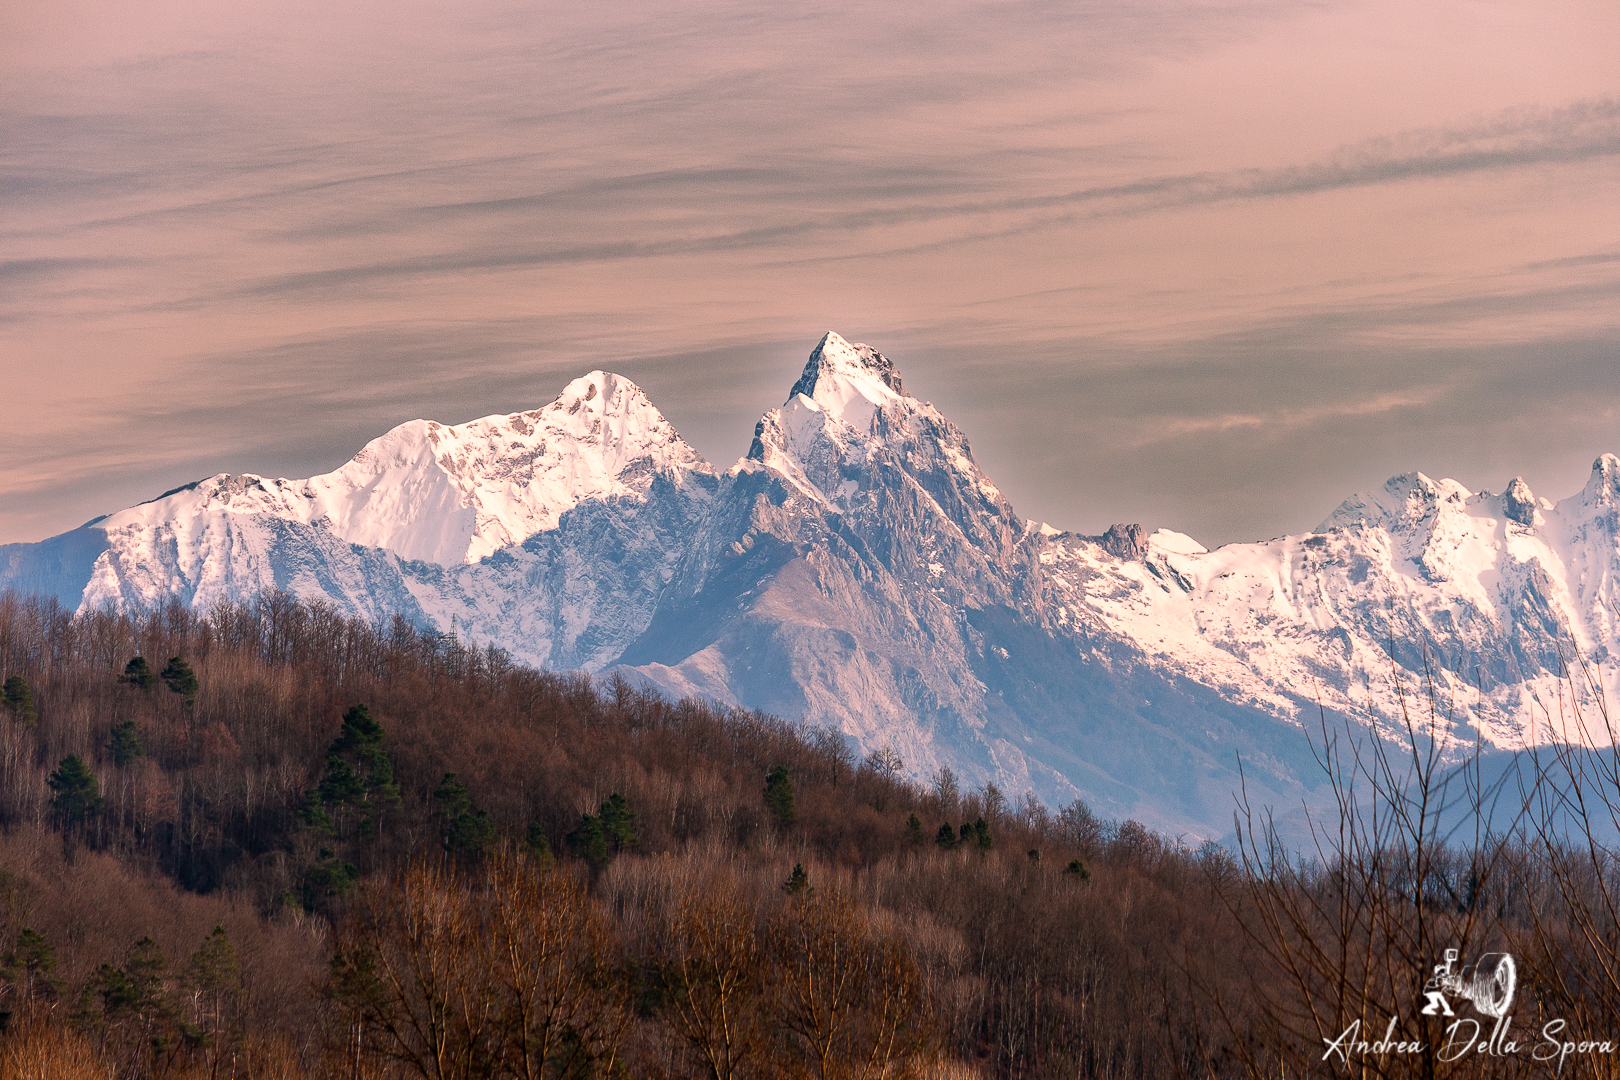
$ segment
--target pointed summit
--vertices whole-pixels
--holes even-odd
[[[896,394],[904,396],[905,392],[899,371],[890,359],[865,344],[849,342],[834,331],[828,331],[811,353],[803,373],[790,391],[790,395],[801,393],[814,398],[819,378],[824,373],[834,373],[850,377],[865,378],[875,377]]]
[[[1582,494],[1589,505],[1598,506],[1605,506],[1620,502],[1620,459],[1613,454],[1607,453],[1601,455],[1594,461],[1591,473]]]
[[[812,400],[823,412],[865,430],[875,410],[906,396],[899,371],[891,360],[865,344],[851,343],[829,330],[813,350],[801,375],[790,391],[788,403],[800,395]]]
[[[1522,477],[1515,477],[1508,485],[1502,497],[1504,516],[1525,526],[1534,526],[1537,504],[1533,493]]]

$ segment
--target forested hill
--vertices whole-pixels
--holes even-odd
[[[1205,870],[1224,856],[1188,854],[1136,825],[1107,826],[1076,802],[1059,813],[987,787],[963,792],[945,771],[929,791],[905,782],[892,752],[857,761],[840,735],[571,675],[548,674],[402,621],[373,626],[279,595],[198,614],[176,604],[143,617],[68,613],[53,600],[0,594],[0,669],[7,691],[0,723],[0,931],[7,1052],[75,1055],[121,1076],[208,1075],[227,1054],[240,1075],[352,1075],[419,1075],[410,1036],[386,1033],[416,1002],[384,1001],[369,967],[390,957],[389,918],[431,894],[466,917],[445,969],[461,988],[500,986],[488,935],[521,909],[553,912],[599,994],[543,1057],[548,1074],[716,1075],[700,1014],[704,942],[731,941],[739,976],[728,985],[753,1018],[725,1075],[834,1074],[880,1045],[895,1070],[1159,1075],[1170,1055],[1191,1053],[1192,1030],[1167,1042],[1162,984],[1183,944],[1228,948]],[[824,1046],[794,1018],[792,971],[812,972],[818,929],[857,942],[870,963],[845,1007],[853,1019]],[[507,1024],[462,1033],[462,1075],[519,1075]]]
[[[0,1079],[471,1078],[790,1080],[1331,1076],[1375,1060],[1358,1048],[1330,1060],[1321,1048],[1361,1023],[1414,1050],[1380,1060],[1378,1076],[1524,1076],[1535,1034],[1513,1027],[1525,1055],[1443,1059],[1446,1017],[1422,1013],[1424,978],[1450,949],[1497,980],[1457,974],[1451,993],[1569,1024],[1569,1047],[1612,1039],[1620,1004],[1613,851],[1593,822],[1620,819],[1620,776],[1612,758],[1563,747],[1518,774],[1525,802],[1512,830],[1493,833],[1478,770],[1450,773],[1438,713],[1413,722],[1402,754],[1331,738],[1320,750],[1343,798],[1313,859],[1283,846],[1262,809],[1245,818],[1238,857],[1211,843],[1193,851],[1131,822],[1101,822],[1079,801],[1056,810],[937,772],[927,790],[905,781],[898,756],[882,748],[858,761],[837,733],[532,668],[401,621],[375,627],[278,594],[197,614],[177,605],[139,617],[66,613],[53,599],[0,596]],[[1606,1053],[1569,1050],[1562,1077],[1613,1076]],[[1471,833],[1443,827],[1460,802],[1473,809]]]

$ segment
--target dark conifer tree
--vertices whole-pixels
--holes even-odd
[[[237,997],[242,992],[242,982],[236,952],[223,926],[216,926],[197,951],[192,954],[185,973],[187,985],[195,992],[206,1010],[199,1018],[204,1034],[209,1038],[215,1038],[223,1025],[226,1002]]]
[[[133,720],[126,719],[113,725],[108,749],[115,765],[121,767],[138,760],[144,756],[144,745],[138,729]]]
[[[471,808],[471,801],[468,789],[456,778],[456,774],[447,772],[443,776],[440,783],[434,793],[434,797],[439,806],[442,815],[451,821]]]
[[[199,687],[198,679],[190,665],[180,656],[171,657],[161,674],[164,683],[172,692],[183,695],[188,704],[194,701]]]
[[[923,839],[920,820],[914,812],[908,816],[905,837],[908,843],[914,846],[920,846]]]
[[[441,825],[445,849],[469,856],[480,855],[492,845],[496,838],[496,830],[486,811],[474,808],[467,787],[457,780],[454,773],[445,773],[434,795],[440,805]]]
[[[358,819],[361,835],[376,834],[383,811],[399,806],[401,801],[390,757],[383,748],[384,731],[362,703],[352,707],[344,714],[342,728],[328,750],[326,771],[314,793],[341,837],[345,815],[352,815]],[[306,823],[317,826],[320,820],[307,797],[300,813]]]
[[[526,839],[526,849],[542,869],[549,870],[555,866],[555,859],[549,839],[540,822],[532,822],[528,829]]]
[[[947,822],[942,824],[936,834],[935,841],[940,848],[947,851],[954,849],[958,844],[956,831]]]
[[[301,823],[312,831],[324,833],[331,833],[335,825],[326,810],[318,789],[312,789],[306,792],[295,814]]]
[[[799,897],[807,899],[815,891],[809,887],[808,875],[801,864],[796,864],[789,878],[782,884],[782,890],[792,896]]]
[[[769,772],[764,790],[764,796],[766,807],[782,826],[791,825],[794,819],[794,794],[790,773],[784,765],[777,765]]]
[[[980,850],[987,851],[992,848],[992,840],[987,822],[981,817],[974,822],[972,835]]]
[[[599,817],[603,831],[615,852],[630,850],[639,845],[634,826],[634,814],[630,812],[627,801],[622,794],[615,792],[599,807]]]
[[[99,794],[97,778],[78,754],[70,754],[60,762],[58,768],[48,777],[47,784],[54,794],[51,800],[52,808],[65,824],[77,824],[100,812],[105,802]]]
[[[18,675],[13,675],[5,680],[3,687],[3,700],[14,721],[31,727],[38,717],[29,685],[24,678]]]
[[[578,826],[565,838],[570,850],[578,857],[583,858],[595,869],[605,865],[609,857],[607,842],[601,823],[597,817],[583,813]]]
[[[126,665],[121,681],[138,686],[144,690],[150,690],[157,683],[158,677],[143,656],[136,656]]]
[[[340,859],[331,848],[322,848],[313,864],[308,867],[304,877],[302,891],[302,905],[305,910],[319,911],[323,909],[332,901],[346,896],[352,889],[359,876],[359,871],[355,866]]]
[[[157,943],[148,936],[133,945],[122,969],[112,969],[110,965],[103,965],[100,981],[105,1013],[110,1018],[121,1015],[133,1016],[139,1024],[146,1042],[154,1051],[161,1053],[168,1048],[176,1031],[179,1010],[169,990],[166,959]]]
[[[95,1018],[101,1021],[114,1020],[131,1013],[139,999],[138,990],[125,972],[109,963],[103,963],[86,988],[86,996],[94,999],[99,1008],[100,1016]],[[86,1018],[81,1017],[79,1022],[84,1023]]]
[[[49,974],[56,966],[55,950],[43,935],[29,927],[22,927],[14,947],[0,958],[0,978],[18,986],[20,996],[25,1000],[55,996],[58,986],[49,979]]]

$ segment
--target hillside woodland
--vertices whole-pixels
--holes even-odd
[[[368,625],[280,594],[198,615],[176,605],[138,617],[69,613],[47,599],[0,594],[0,1077],[554,1077],[747,1078],[1539,1075],[1619,1075],[1620,969],[1614,854],[1598,840],[1620,800],[1614,757],[1550,750],[1492,792],[1448,743],[1441,702],[1418,698],[1406,747],[1320,732],[1321,761],[1343,798],[1313,852],[1284,850],[1262,809],[1237,805],[1240,845],[1191,848],[1132,822],[1102,822],[1079,801],[1057,809],[994,788],[966,789],[945,769],[920,786],[889,750],[858,759],[841,736],[694,700],[674,702],[618,681],[530,670],[503,654],[406,624]],[[1447,948],[1516,957],[1511,1048],[1461,1051],[1450,1017],[1422,1015],[1424,981]],[[1466,811],[1506,797],[1520,809],[1495,833]],[[1534,1057],[1551,1020],[1563,1018],[1556,1062]]]

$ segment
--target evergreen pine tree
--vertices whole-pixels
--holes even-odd
[[[197,951],[192,954],[186,970],[186,981],[206,1004],[211,1015],[199,1017],[199,1022],[210,1035],[217,1034],[221,1026],[226,1001],[241,992],[241,981],[238,962],[234,948],[223,926],[216,926]]]
[[[946,821],[940,827],[936,834],[935,841],[940,848],[947,851],[953,850],[957,845],[957,833]]]
[[[549,871],[555,867],[555,859],[548,836],[539,822],[532,822],[527,831],[526,846],[530,855],[542,869]]]
[[[157,943],[149,937],[144,937],[130,949],[121,973],[125,979],[122,989],[125,1004],[143,1024],[155,1049],[161,1049],[166,1039],[153,1030],[160,1024],[174,1019],[174,1007],[167,988],[166,959]]]
[[[22,927],[14,947],[0,958],[0,977],[7,981],[20,984],[20,995],[24,1000],[53,995],[57,988],[49,979],[49,974],[56,966],[54,950],[45,937],[29,927]]]
[[[122,767],[144,757],[144,745],[138,729],[133,720],[127,719],[113,725],[108,749],[115,766]]]
[[[321,910],[330,900],[342,898],[352,889],[359,875],[356,867],[339,859],[331,848],[322,848],[313,864],[307,868],[304,878],[302,892],[304,910]]]
[[[981,817],[976,820],[973,825],[973,836],[980,850],[987,851],[992,848],[992,842],[987,822]]]
[[[194,987],[205,992],[226,991],[233,990],[240,985],[239,969],[235,950],[223,926],[216,926],[189,960],[187,971],[187,981]]]
[[[316,788],[306,792],[295,814],[304,825],[312,831],[330,833],[333,829],[333,823]]]
[[[615,852],[628,850],[638,846],[638,841],[634,828],[634,814],[630,812],[627,801],[622,794],[614,793],[599,807],[599,818],[603,831]]]
[[[451,821],[471,808],[471,801],[468,789],[456,778],[456,774],[447,772],[443,776],[439,785],[434,793],[434,798],[439,805],[439,812]]]
[[[189,704],[194,702],[199,686],[198,680],[191,666],[182,657],[176,656],[170,659],[161,674],[161,678],[171,691],[182,695]]]
[[[102,963],[86,992],[93,990],[99,1002],[102,1019],[115,1019],[131,1013],[139,999],[139,993],[134,984],[123,971],[108,963]]]
[[[813,894],[814,890],[810,888],[807,873],[801,864],[796,864],[789,878],[782,885],[782,890],[791,896],[807,899]]]
[[[37,718],[37,711],[34,704],[31,689],[25,679],[17,674],[5,679],[3,687],[3,700],[5,706],[12,716],[13,720],[26,726],[32,726]]]
[[[498,830],[486,810],[479,809],[460,816],[455,822],[450,839],[450,848],[461,854],[473,857],[480,856],[493,847],[498,838]]]
[[[143,656],[136,656],[126,665],[121,681],[138,686],[143,690],[151,690],[158,680],[158,675],[152,669]]]
[[[1085,880],[1089,878],[1089,872],[1080,859],[1075,859],[1070,862],[1065,871],[1066,874],[1074,875],[1081,880]]]
[[[606,838],[600,822],[595,816],[583,814],[577,827],[565,838],[570,850],[577,856],[586,859],[594,869],[605,865],[609,856]]]
[[[97,779],[78,754],[70,754],[60,762],[58,768],[47,778],[47,784],[54,793],[51,802],[52,807],[65,824],[76,824],[100,812],[104,802],[98,791]]]
[[[777,765],[769,772],[764,792],[764,799],[767,808],[782,826],[791,825],[794,819],[794,796],[792,782],[789,772],[785,766]]]
[[[484,810],[474,808],[467,788],[451,773],[445,773],[435,793],[435,800],[439,801],[445,849],[470,856],[480,855],[495,843],[497,836],[495,825]]]
[[[376,833],[382,812],[400,804],[401,800],[390,758],[382,746],[384,735],[382,727],[361,703],[346,711],[339,734],[328,750],[326,771],[316,789],[306,797],[299,815],[313,827],[319,827],[324,814],[328,827],[342,835],[345,816],[357,817],[361,835],[368,836]],[[320,803],[321,813],[316,813],[314,802]]]
[[[920,846],[923,839],[920,820],[914,812],[908,816],[905,837],[907,842],[914,846]]]

